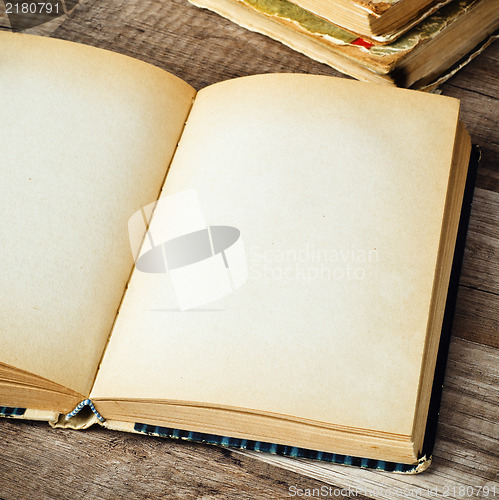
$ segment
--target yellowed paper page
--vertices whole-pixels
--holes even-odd
[[[208,224],[239,228],[247,256],[248,278],[245,284],[220,300],[181,312],[168,274],[148,274],[135,270],[92,393],[93,398],[153,399],[196,402],[202,405],[245,408],[345,426],[411,435],[446,193],[459,108],[457,100],[340,79],[302,75],[264,75],[229,81],[206,88],[198,94],[165,185],[164,196],[195,189]]]
[[[133,264],[127,236],[127,221],[130,213],[157,197],[195,93],[191,87],[174,76],[137,60],[85,46],[27,35],[0,33],[0,121],[2,129],[0,136],[0,226],[2,230],[0,241],[0,319],[0,362],[35,374],[87,395]]]

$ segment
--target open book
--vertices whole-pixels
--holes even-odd
[[[140,423],[187,432],[193,436],[226,436],[243,446],[258,441],[286,447],[407,464],[417,463],[421,454],[470,153],[470,139],[459,119],[459,101],[446,97],[328,77],[294,74],[259,75],[218,83],[198,92],[175,76],[138,60],[64,41],[0,32],[1,151],[1,252],[0,403],[7,414],[49,420],[55,425],[82,427],[98,421],[109,427],[140,431]],[[176,205],[181,223],[166,217],[163,206]],[[204,253],[202,236],[211,233],[211,252]],[[141,232],[141,248],[128,237]],[[160,256],[151,267],[146,260],[154,254]],[[189,303],[189,286],[199,300]],[[230,281],[233,292],[220,291]]]

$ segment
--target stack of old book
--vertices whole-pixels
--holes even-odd
[[[428,90],[436,87],[479,53],[498,36],[499,16],[496,0],[292,0],[189,0],[195,5],[212,10],[246,28],[267,35],[312,58],[360,80]]]

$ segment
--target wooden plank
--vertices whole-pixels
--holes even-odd
[[[327,485],[317,480],[300,477],[296,474],[246,457],[233,456],[231,452],[217,447],[186,442],[179,443],[172,440],[111,431],[99,428],[91,429],[82,432],[50,428],[45,422],[26,422],[3,419],[1,423],[2,439],[0,443],[0,499],[24,498],[51,499],[75,497],[75,493],[83,498],[157,498],[252,499],[259,498],[272,499],[289,497],[290,488],[295,487],[319,491]],[[348,494],[336,498],[352,498]]]
[[[474,197],[467,238],[460,283],[466,286],[486,291],[495,296],[491,296],[491,301],[498,300],[499,294],[499,193],[476,188]],[[496,314],[497,325],[499,325],[499,318]]]
[[[465,71],[460,71],[449,81],[447,85],[458,88],[462,90],[476,92],[492,98],[497,98],[497,71],[499,67],[499,45],[496,39],[494,44],[470,62]]]
[[[478,171],[477,180],[477,186],[483,189],[492,191],[499,192],[499,165],[495,165],[497,167],[497,170],[485,167],[480,167]],[[490,165],[493,167],[494,165]]]
[[[210,12],[201,10],[189,4],[184,0],[172,0],[165,2],[158,0],[136,1],[88,0],[54,33],[55,37],[77,41],[112,50],[144,60],[173,73],[199,89],[216,82],[239,76],[270,72],[294,72],[298,71],[339,76],[338,72],[261,35],[250,32]]]
[[[8,17],[6,13],[6,7],[4,2],[0,2],[0,28],[10,28],[10,23]]]
[[[38,26],[24,30],[23,33],[31,34],[35,35],[44,36],[49,36],[63,23],[67,20],[68,16],[67,15],[63,15],[55,18],[50,21]]]
[[[459,289],[453,326],[452,334],[457,337],[493,347],[499,348],[499,296],[486,292],[472,288],[461,286]]]
[[[499,138],[497,132],[497,122],[499,114],[499,101],[498,96],[490,97],[481,93],[482,83],[478,80],[478,76],[472,73],[472,67],[461,70],[473,83],[475,90],[468,90],[459,88],[452,85],[453,79],[442,87],[442,94],[448,96],[455,97],[461,100],[461,119],[466,126],[474,144],[478,144],[482,150],[482,157],[480,165],[480,169],[492,170],[494,172],[499,172]],[[487,54],[491,52],[496,55],[499,51],[499,44],[496,43],[489,47],[483,55]],[[492,75],[497,74],[491,71]],[[497,83],[497,75],[495,78]]]

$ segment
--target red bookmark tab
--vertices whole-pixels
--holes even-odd
[[[364,47],[368,49],[372,47],[374,44],[361,38],[358,38],[351,42],[353,45],[356,45]]]

